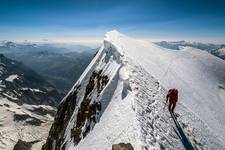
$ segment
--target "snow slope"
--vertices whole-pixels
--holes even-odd
[[[49,115],[48,113],[45,115],[41,114],[41,111],[39,112],[39,114],[37,110],[41,110],[48,112],[54,112],[55,111],[51,106],[41,105],[19,105],[7,99],[0,96],[0,115],[1,113],[0,120],[0,149],[3,150],[12,150],[19,139],[27,142],[31,142],[35,141],[33,147],[31,149],[36,150],[40,149],[44,142],[44,140],[47,136],[50,126],[53,121],[53,116]]]
[[[223,116],[225,115],[225,101],[224,97],[225,77],[225,61],[222,60],[206,52],[197,49],[189,48],[185,48],[180,51],[174,51],[160,47],[152,43],[138,40],[130,38],[116,31],[111,31],[106,34],[103,45],[91,63],[68,94],[63,100],[59,107],[55,121],[50,131],[45,149],[77,149],[81,150],[94,149],[111,149],[112,145],[123,142],[126,143],[131,143],[135,149],[225,149],[224,141],[225,139],[225,121]],[[164,106],[166,91],[174,87],[178,88],[179,92],[179,102],[176,111],[179,115],[177,118],[169,113]],[[99,109],[94,107],[94,114],[91,109],[95,103],[100,103],[102,107]],[[63,121],[64,125],[58,124]]]
[[[138,41],[128,38],[123,38],[123,36],[109,34],[109,41],[115,45],[117,45],[127,52],[127,55],[139,64],[157,79],[161,82],[163,86],[167,88],[176,87],[180,90],[180,100],[190,109],[197,115],[202,119],[207,122],[214,131],[224,139],[225,131],[224,125],[225,123],[224,121],[225,107],[224,99],[217,97],[220,90],[220,84],[223,88],[225,85],[225,61],[219,59],[205,52],[196,49],[188,48],[181,51],[171,51],[167,49],[163,49],[152,44],[147,42],[142,41]]]

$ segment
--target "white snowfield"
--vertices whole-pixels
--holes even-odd
[[[16,79],[18,79],[18,75],[14,74],[12,75],[11,75],[5,79],[6,81],[11,82],[12,82]]]
[[[98,99],[101,101],[103,110],[100,115],[101,116],[97,123],[93,125],[91,131],[80,141],[78,145],[74,145],[70,132],[76,122],[77,108],[75,110],[66,129],[65,137],[66,149],[74,150],[110,150],[113,144],[123,143],[131,143],[135,150],[166,149],[225,149],[225,61],[214,56],[206,52],[197,49],[187,48],[177,51],[163,48],[149,42],[137,40],[126,36],[116,31],[112,31],[107,33],[103,44],[98,53],[82,75],[75,85],[81,84],[81,92],[87,83],[91,74],[95,70],[103,70],[103,73],[109,77],[109,82],[101,93]],[[167,90],[176,87],[179,91],[179,100],[175,111],[180,116],[176,117],[172,117],[165,106],[165,97]],[[78,93],[79,105],[81,102],[81,98],[84,92]],[[97,96],[90,94],[94,100]]]
[[[44,92],[39,89],[26,88],[22,88],[22,90],[26,90],[24,91],[29,90],[33,92],[37,92],[41,93]]]

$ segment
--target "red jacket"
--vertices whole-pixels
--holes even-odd
[[[178,100],[178,90],[176,89],[170,89],[168,92],[167,97],[166,95],[167,102],[169,98],[169,102],[170,101],[174,103],[176,103]]]

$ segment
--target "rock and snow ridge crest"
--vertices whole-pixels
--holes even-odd
[[[63,100],[59,106],[57,114],[55,120],[51,129],[49,137],[45,146],[46,149],[55,149],[68,148],[73,145],[77,145],[81,140],[87,136],[90,131],[99,120],[99,119],[108,105],[113,95],[115,89],[117,85],[118,77],[118,71],[122,63],[120,59],[121,55],[110,43],[105,40],[103,45],[90,64],[86,69],[74,86],[71,90]],[[63,126],[60,122],[64,122]]]
[[[215,86],[223,77],[224,62],[210,55],[197,50],[186,50],[177,52],[162,48],[149,42],[136,40],[128,37],[116,31],[112,31],[107,33],[102,46],[92,61],[71,90],[63,100],[60,105],[46,143],[43,149],[80,149],[111,149],[112,145],[116,143],[130,143],[136,149],[220,149],[224,149],[224,145],[221,141],[221,134],[217,134],[224,131],[224,129],[219,130],[211,128],[214,126],[209,119],[214,119],[209,115],[208,121],[199,109],[198,104],[204,108],[205,113],[213,108],[206,105],[202,106],[202,101],[209,100],[201,94],[209,91],[198,89],[202,86],[205,87],[210,84],[207,80],[214,81]],[[182,99],[176,111],[181,115],[178,119],[172,117],[164,108],[165,95],[168,88],[176,85],[181,90],[180,99]],[[206,73],[201,82],[199,74],[208,69],[210,73]],[[217,91],[212,87],[213,94],[206,96],[211,96],[215,98]],[[205,59],[210,61],[213,65],[206,64]],[[219,83],[223,87],[224,83]],[[220,98],[214,100],[220,101]],[[176,81],[171,79],[177,78]],[[177,63],[172,62],[176,60]],[[215,123],[220,126],[218,122]]]

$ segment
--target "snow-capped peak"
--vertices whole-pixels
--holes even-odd
[[[112,31],[107,32],[105,36],[106,38],[111,39],[113,38],[111,37],[117,38],[115,37],[121,36],[125,36],[123,34],[116,30],[112,30]]]

